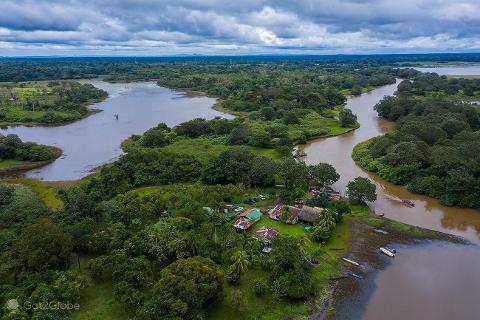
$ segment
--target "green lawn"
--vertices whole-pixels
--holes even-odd
[[[18,160],[8,159],[6,160],[1,160],[0,163],[0,171],[5,169],[9,169],[17,167],[20,165],[21,165],[25,162]]]
[[[78,311],[75,312],[67,319],[72,320],[96,320],[100,319],[105,320],[127,320],[129,318],[122,308],[115,300],[113,293],[113,286],[110,284],[95,284],[84,290],[84,296],[79,303],[80,307]]]
[[[264,226],[278,230],[281,235],[288,235],[298,237],[302,237],[307,236],[307,232],[303,229],[303,224],[299,223],[292,225],[286,224],[279,221],[274,220],[268,217],[268,214],[264,214],[259,222],[255,224],[253,228],[253,232],[257,230]]]
[[[177,154],[195,156],[198,160],[204,164],[207,164],[210,159],[217,156],[222,152],[226,150],[228,147],[225,143],[225,137],[215,137],[203,136],[195,139],[191,138],[185,138],[176,140],[175,142],[162,148],[163,150]]]
[[[255,153],[262,156],[270,158],[274,160],[279,160],[283,158],[283,156],[278,150],[271,148],[249,147]]]
[[[177,154],[195,156],[203,164],[207,164],[209,160],[217,156],[224,151],[231,147],[225,143],[226,136],[203,136],[198,138],[183,138],[177,140],[171,144],[164,147],[162,149],[169,152]],[[278,150],[271,148],[248,147],[256,154],[276,160],[281,159],[283,156]]]

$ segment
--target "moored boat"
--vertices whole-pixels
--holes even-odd
[[[414,200],[410,199],[402,199],[402,203],[410,207],[414,207],[415,205],[415,204]]]
[[[353,272],[347,272],[347,275],[354,278],[362,280],[360,279],[364,279],[364,277]]]
[[[382,253],[390,257],[394,257],[395,255],[396,254],[392,251],[388,249],[381,247],[380,250]]]
[[[360,266],[360,264],[354,261],[344,257],[342,257],[342,261],[343,260],[347,262],[356,266]]]

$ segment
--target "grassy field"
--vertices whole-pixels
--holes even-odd
[[[67,318],[70,320],[96,320],[100,319],[105,320],[127,320],[129,318],[120,305],[115,300],[113,292],[113,286],[110,284],[93,284],[84,291],[84,296],[79,303],[80,307],[78,311],[75,312]]]
[[[299,124],[290,124],[287,126],[289,138],[295,143],[301,140],[302,136],[308,139],[337,135],[345,133],[357,128],[359,126],[345,128],[341,127],[339,121],[332,117],[324,117],[316,112],[311,112],[300,120]],[[251,127],[253,131],[261,131],[266,129],[270,126],[275,125],[280,126],[284,125],[283,120],[278,119],[273,121],[253,120],[247,119],[246,123]],[[335,116],[335,111],[332,111],[330,115]]]
[[[179,139],[173,143],[162,148],[163,150],[177,154],[184,155],[191,155],[195,156],[198,160],[204,164],[207,164],[209,160],[218,155],[229,147],[225,143],[225,137],[216,137],[202,136],[204,137],[194,138],[196,139],[188,138]]]
[[[178,140],[173,143],[162,148],[164,150],[172,153],[184,155],[193,155],[203,164],[207,164],[209,160],[217,156],[230,147],[225,142],[226,136],[217,136],[213,137],[209,136],[203,136],[198,138],[183,138]],[[272,159],[277,160],[282,158],[282,155],[277,149],[269,148],[249,147],[253,152],[259,155],[271,158]]]
[[[0,174],[12,173],[30,170],[36,168],[44,166],[52,162],[56,159],[62,155],[62,150],[58,148],[50,146],[49,148],[51,152],[54,156],[54,159],[43,161],[23,161],[19,160],[11,159],[0,160]]]

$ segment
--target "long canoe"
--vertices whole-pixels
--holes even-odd
[[[360,266],[360,264],[354,261],[344,257],[342,257],[342,261],[343,260],[356,266]]]

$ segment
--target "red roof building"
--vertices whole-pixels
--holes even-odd
[[[253,238],[259,240],[264,240],[270,242],[273,238],[277,236],[279,232],[275,229],[271,228],[268,228],[264,226],[255,232],[255,236],[254,234]]]
[[[254,222],[246,218],[241,217],[235,224],[234,226],[236,229],[243,230],[247,230],[252,226]]]

